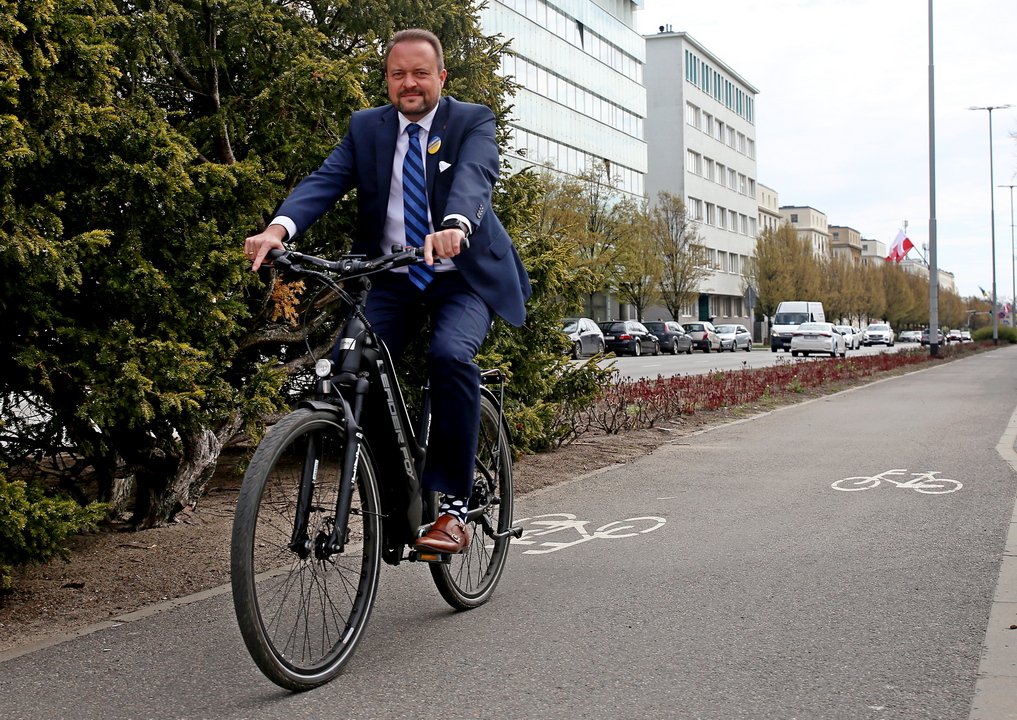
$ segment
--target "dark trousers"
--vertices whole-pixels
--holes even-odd
[[[377,275],[368,297],[365,314],[374,329],[388,347],[394,360],[401,356],[409,342],[426,328],[425,319],[430,321],[431,337],[426,359],[432,402],[431,430],[422,482],[424,489],[468,497],[472,491],[480,412],[480,370],[473,360],[491,325],[492,311],[461,277],[458,271],[437,273],[424,292],[413,285],[406,274],[388,272]]]

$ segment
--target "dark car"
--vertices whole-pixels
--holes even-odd
[[[926,346],[930,344],[930,329],[926,328],[921,331],[920,342],[921,346]],[[942,345],[946,343],[946,338],[941,330],[937,330],[937,344]]]
[[[584,355],[594,355],[605,351],[605,343],[602,331],[593,320],[584,317],[565,318],[562,322],[562,332],[571,340],[570,354],[573,359],[577,359]]]
[[[639,356],[645,353],[656,355],[660,353],[660,345],[655,335],[651,334],[647,328],[639,322],[631,320],[623,321],[608,321],[600,323],[600,328],[603,332],[607,351],[614,351],[617,355],[628,354]]]
[[[644,323],[645,327],[658,339],[661,350],[672,354],[685,353],[689,355],[692,351],[692,338],[679,323],[672,321],[649,321]]]

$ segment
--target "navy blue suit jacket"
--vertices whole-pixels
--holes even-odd
[[[492,188],[499,174],[498,148],[495,139],[495,117],[488,107],[441,98],[429,132],[429,147],[440,138],[440,148],[426,154],[426,175],[431,216],[437,225],[452,213],[468,218],[473,227],[469,249],[455,257],[454,263],[472,289],[500,316],[517,327],[525,321],[525,302],[531,292],[528,276],[506,230],[491,209]],[[352,251],[374,257],[381,253],[381,238],[386,217],[398,127],[398,111],[392,105],[354,112],[347,134],[318,170],[302,180],[276,212],[291,219],[301,234],[349,190],[357,188],[358,220]]]

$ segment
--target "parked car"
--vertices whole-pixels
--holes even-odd
[[[603,333],[607,350],[612,351],[619,355],[628,353],[635,356],[639,356],[645,353],[656,355],[660,352],[659,340],[641,323],[630,319],[623,321],[610,321],[602,322],[599,326]]]
[[[711,322],[703,321],[686,322],[684,327],[691,337],[694,349],[702,350],[707,353],[721,350],[720,338]]]
[[[806,356],[814,352],[828,353],[832,358],[839,354],[842,358],[846,356],[846,346],[844,336],[836,330],[831,323],[821,322],[807,322],[799,325],[792,333],[790,349],[792,356],[796,357],[801,354]]]
[[[920,342],[921,338],[921,331],[915,330],[905,330],[900,333],[897,339],[900,342]]]
[[[926,346],[930,344],[930,338],[931,336],[930,329],[927,328],[923,330],[922,329],[920,341],[921,345]],[[946,343],[946,339],[942,331],[937,329],[937,344],[942,345]]]
[[[876,344],[883,344],[889,347],[893,347],[895,337],[893,331],[889,325],[884,323],[870,323],[863,333],[862,342],[863,346],[870,346]]]
[[[745,326],[737,324],[724,324],[716,326],[716,331],[720,339],[721,346],[720,347],[721,351],[726,349],[733,352],[739,349],[743,349],[748,352],[752,350],[752,340],[751,335]]]
[[[859,349],[861,345],[861,335],[860,331],[853,327],[848,325],[838,325],[834,327],[845,337],[845,344],[847,349]]]
[[[963,339],[962,334],[960,329],[950,329],[947,334],[946,339],[948,343],[955,342],[962,342]]]
[[[966,330],[961,330],[961,338],[962,342],[971,341],[972,337],[970,331]]]
[[[684,353],[690,354],[692,350],[692,338],[679,323],[672,321],[649,321],[644,323],[647,329],[657,337],[661,350],[672,354]]]
[[[606,347],[603,333],[600,328],[593,320],[583,317],[577,318],[565,318],[562,323],[562,331],[571,341],[570,353],[573,359],[577,359],[584,355],[594,355],[605,351]]]

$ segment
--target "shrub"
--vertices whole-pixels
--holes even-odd
[[[1017,330],[1008,326],[999,325],[997,331],[997,336],[1001,342],[1013,343],[1017,343]],[[993,334],[991,326],[977,329],[972,335],[972,339],[977,341],[992,340]]]
[[[16,567],[36,563],[44,563],[56,556],[66,557],[68,552],[64,544],[68,537],[76,533],[94,530],[107,511],[107,504],[92,503],[84,507],[67,498],[47,496],[41,487],[18,480],[8,481],[0,474],[0,592],[12,588],[13,572]]]
[[[752,403],[764,398],[769,399],[803,394],[814,388],[868,377],[887,371],[931,361],[929,353],[924,348],[890,353],[815,361],[798,360],[778,362],[770,367],[711,372],[707,374],[620,381],[606,387],[591,405],[579,405],[570,409],[577,415],[564,423],[573,427],[613,434],[655,426],[666,420],[702,411],[715,410]],[[977,350],[977,346],[969,345],[940,347],[939,358],[947,358]],[[568,436],[566,442],[578,437],[576,433]]]

